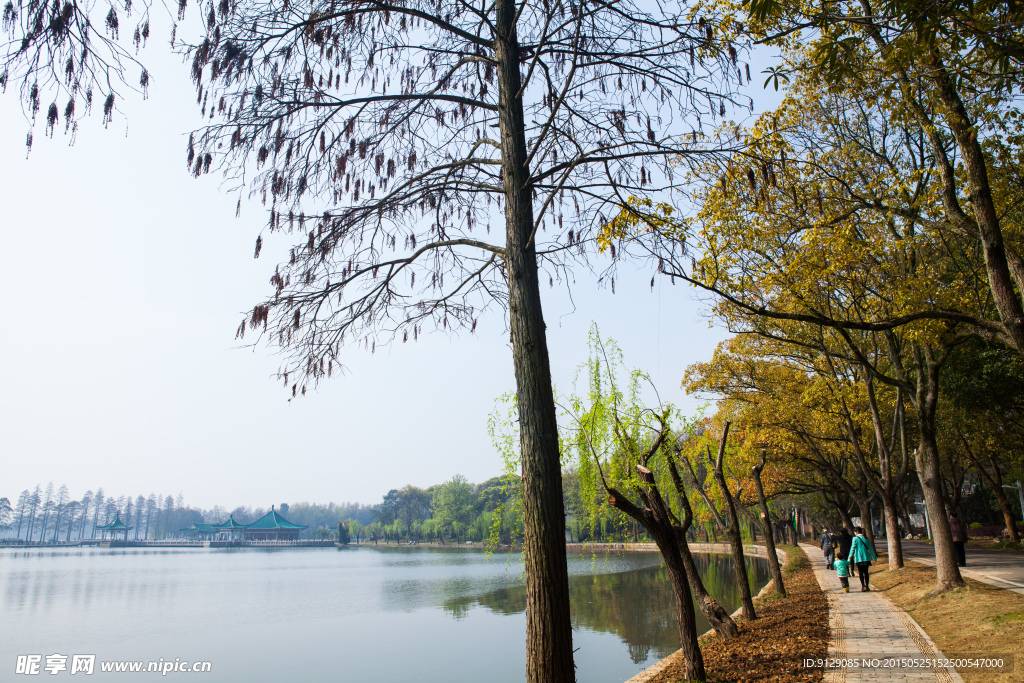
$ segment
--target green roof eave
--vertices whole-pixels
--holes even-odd
[[[130,530],[134,527],[125,525],[117,515],[114,521],[108,523],[108,524],[96,527],[96,530],[101,531],[115,531]]]
[[[294,524],[284,518],[275,510],[272,510],[261,518],[246,527],[250,530],[271,530],[275,529],[298,530],[309,528],[307,526]]]
[[[247,528],[248,525],[241,524],[235,521],[232,516],[228,518],[230,519],[218,524],[214,524],[211,526],[215,529],[231,529],[235,528],[242,529]]]

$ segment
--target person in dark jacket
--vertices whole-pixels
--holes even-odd
[[[835,557],[839,559],[847,560],[853,539],[848,530],[844,527],[839,534],[833,535],[833,543],[835,550]]]
[[[833,536],[826,527],[824,528],[820,539],[819,546],[823,551],[826,564],[828,569],[834,569],[835,549],[833,543]]]
[[[950,515],[949,519],[954,547],[957,555],[958,565],[961,567],[966,567],[965,544],[968,538],[967,527],[959,517],[957,512],[953,511]]]

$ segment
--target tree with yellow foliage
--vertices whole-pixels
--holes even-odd
[[[711,361],[690,366],[686,381],[688,390],[716,394],[742,407],[742,423],[747,426],[756,447],[765,446],[786,458],[790,484],[805,492],[823,491],[834,501],[837,488],[857,504],[862,518],[867,520],[870,500],[880,499],[885,513],[890,566],[897,569],[903,565],[896,494],[909,472],[905,418],[901,389],[891,390],[882,398],[871,375],[833,355],[826,345],[816,350],[745,334],[722,343]],[[883,422],[892,425],[890,433],[885,435]],[[869,538],[874,538],[870,525],[865,524]]]
[[[869,54],[864,54],[865,74],[856,93],[820,85],[808,77],[796,82],[781,108],[760,118],[746,135],[737,129],[719,131],[740,139],[746,152],[728,157],[710,155],[704,166],[693,170],[694,179],[704,182],[695,196],[700,212],[677,219],[669,208],[629,202],[605,230],[604,239],[648,252],[669,277],[681,277],[719,297],[713,315],[731,330],[755,334],[840,359],[863,377],[900,391],[913,406],[919,440],[915,464],[932,520],[945,520],[935,426],[940,371],[948,350],[969,334],[980,334],[1015,346],[1014,331],[994,306],[989,282],[983,276],[986,254],[984,245],[948,228],[950,213],[943,194],[941,159],[928,132],[896,103],[883,73],[873,79]],[[947,527],[935,524],[939,591],[961,583]]]
[[[1022,84],[1024,53],[1024,10],[1014,4],[991,1],[937,4],[916,0],[883,0],[879,3],[845,0],[811,4],[797,0],[744,0],[733,10],[746,15],[749,34],[754,40],[781,48],[785,61],[768,79],[793,76],[803,83],[825,83],[829,89],[848,97],[866,89],[876,94],[895,120],[911,124],[920,131],[933,167],[936,196],[943,213],[935,226],[981,246],[988,285],[1006,343],[1024,355],[1024,264],[1019,223],[1008,205],[1019,203],[1020,189],[1006,186],[1006,166],[1020,167],[1020,111],[1014,102]]]

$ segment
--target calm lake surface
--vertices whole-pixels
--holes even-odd
[[[100,660],[209,660],[213,670],[203,674],[169,673],[166,678],[230,683],[255,682],[422,681],[520,683],[525,677],[525,599],[520,555],[464,549],[362,548],[0,550],[0,680],[22,679],[13,675],[17,655],[82,654],[97,655],[96,673],[87,680],[155,679],[159,674],[100,673]],[[672,594],[658,553],[625,553],[614,555],[570,555],[571,595],[578,682],[621,682],[678,648]],[[724,556],[698,557],[709,591],[731,610],[739,604],[730,577],[731,560]],[[769,580],[765,560],[749,559],[751,582],[756,591]]]

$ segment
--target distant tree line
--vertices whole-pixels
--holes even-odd
[[[23,490],[14,503],[7,497],[0,497],[0,536],[34,543],[51,543],[96,538],[98,528],[118,518],[131,529],[128,533],[128,540],[156,540],[181,536],[181,530],[195,523],[220,523],[232,516],[237,523],[250,524],[269,512],[263,507],[240,506],[230,509],[217,505],[207,510],[187,506],[181,493],[176,496],[151,493],[147,496],[107,496],[102,488],[87,491],[78,499],[71,498],[68,487],[62,484],[58,489],[51,481],[45,488],[40,484],[33,490]],[[293,504],[281,504],[278,509],[288,520],[308,527],[301,535],[307,538],[316,537],[328,530],[336,528],[339,521],[344,520],[366,527],[374,521],[375,506],[357,503],[327,504],[301,502]]]
[[[521,537],[523,522],[519,495],[520,477],[506,473],[475,485],[459,474],[442,483],[423,488],[411,485],[389,491],[378,504],[362,504],[357,502],[329,503],[304,502],[279,504],[276,509],[290,521],[307,527],[301,538],[325,538],[336,534],[339,522],[344,524],[354,544],[363,541],[480,542],[492,539],[508,546]],[[218,505],[205,509],[185,505],[183,495],[107,496],[102,487],[72,499],[67,486],[50,484],[22,491],[15,501],[0,496],[0,536],[13,540],[54,543],[99,537],[96,529],[118,518],[131,529],[127,540],[157,540],[181,536],[181,530],[195,523],[220,523],[230,518],[241,524],[250,524],[270,511],[266,507],[238,506],[232,509]],[[573,469],[563,472],[563,489],[566,505],[568,540],[577,542],[643,540],[646,536],[642,527],[612,508],[599,511],[596,518],[582,505],[579,478]]]
[[[57,489],[51,481],[44,489],[40,483],[34,490],[23,490],[13,505],[7,498],[0,499],[0,529],[10,537],[24,541],[43,542],[67,541],[96,537],[96,529],[118,518],[126,525],[133,527],[128,535],[129,539],[162,538],[172,535],[175,531],[196,521],[203,521],[203,511],[184,506],[182,495],[174,496],[151,493],[147,496],[107,496],[102,488],[86,491],[79,500],[71,498],[68,487],[63,484]]]
[[[470,483],[463,475],[456,475],[448,481],[425,488],[410,485],[390,490],[373,512],[370,525],[361,520],[348,526],[351,543],[360,541],[471,542],[492,541],[509,546],[520,538],[523,527],[520,493],[520,478],[514,474],[503,474],[477,484]],[[582,501],[579,475],[573,468],[563,471],[563,495],[567,520],[567,540],[571,542],[613,542],[646,540],[644,528],[612,507],[593,513],[586,509]]]
[[[519,496],[521,482],[518,476],[510,474],[493,477],[480,484],[472,484],[462,475],[457,474],[452,479],[425,489],[410,485],[390,490],[373,512],[373,517],[369,525],[358,522],[349,525],[350,538],[354,543],[363,540],[378,541],[454,542],[494,540],[504,544],[511,544],[522,532],[522,513]]]

